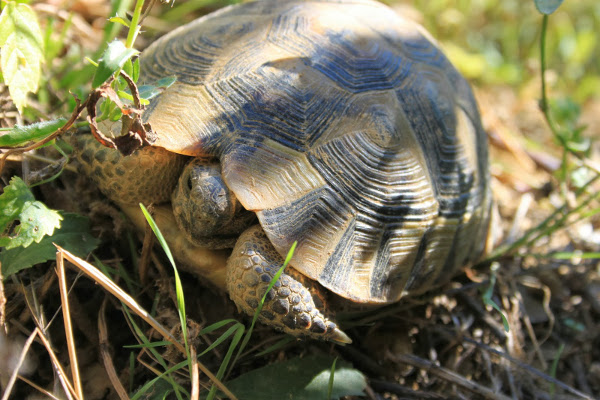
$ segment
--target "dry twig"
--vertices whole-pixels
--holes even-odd
[[[81,377],[79,373],[79,366],[77,358],[77,354],[71,321],[69,301],[68,300],[68,291],[64,267],[64,260],[61,254],[57,251],[57,270],[59,287],[60,291],[63,314],[63,321],[67,343],[74,387],[78,398],[83,400],[84,398],[81,382]]]
[[[98,315],[98,326],[99,348],[103,364],[113,387],[121,400],[129,400],[129,395],[119,379],[113,364],[109,349],[108,332],[105,316],[107,300],[106,296],[102,302]]]
[[[192,389],[191,394],[191,400],[198,400],[200,391],[199,378],[199,370],[197,357],[195,348],[192,345],[190,348],[190,355],[192,371],[191,372],[191,385]]]

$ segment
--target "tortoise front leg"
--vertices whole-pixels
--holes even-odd
[[[325,290],[292,268],[288,267],[267,295],[263,308],[258,319],[262,322],[295,336],[303,336],[345,344],[351,343],[351,339],[329,318],[325,315],[329,314],[323,294],[318,292]],[[247,314],[253,316],[269,284],[284,261],[274,248],[258,224],[246,230],[240,237],[227,263],[226,278],[228,291],[232,300]]]
[[[170,205],[160,205],[153,208],[153,218],[158,226],[170,249],[177,261],[178,268],[199,277],[209,281],[218,288],[224,290],[225,288],[226,263],[229,255],[229,250],[218,250],[200,247],[189,242],[186,236],[178,226],[176,222]],[[134,224],[140,232],[144,232],[148,224],[139,206],[133,205],[119,204],[120,208]]]

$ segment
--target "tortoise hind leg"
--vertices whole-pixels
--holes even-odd
[[[258,320],[295,336],[303,336],[345,344],[351,343],[351,339],[337,327],[336,323],[327,317],[327,307],[318,291],[323,289],[290,267],[286,269],[268,294]],[[283,263],[283,259],[275,250],[260,226],[256,225],[246,230],[239,238],[227,264],[227,285],[230,296],[240,309],[253,316],[269,284]]]

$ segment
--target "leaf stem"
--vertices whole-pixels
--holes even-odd
[[[541,31],[540,44],[540,55],[541,77],[541,93],[542,97],[540,107],[546,118],[548,119],[548,105],[546,87],[546,79],[545,75],[546,67],[545,51],[546,43],[546,34],[548,22],[548,15],[543,15],[542,27]]]
[[[137,0],[132,17],[131,23],[129,29],[128,35],[126,41],[126,48],[132,48],[138,33],[140,29],[139,24],[140,19],[144,3],[144,0]]]
[[[543,15],[543,16],[540,40],[540,58],[541,80],[541,95],[540,108],[544,115],[546,121],[553,135],[559,142],[563,149],[561,165],[560,171],[561,175],[560,184],[562,194],[565,199],[568,189],[568,161],[567,157],[568,153],[572,153],[577,156],[574,152],[570,151],[570,147],[568,142],[564,135],[560,134],[559,130],[554,123],[550,113],[550,108],[548,102],[546,79],[546,35],[549,17],[548,13]]]
[[[565,149],[569,149],[568,144],[563,136],[559,132],[551,116],[547,93],[546,74],[546,35],[549,16],[545,13],[543,17],[540,41],[540,57],[541,79],[541,95],[540,108],[543,113],[547,123],[553,134],[560,143]]]

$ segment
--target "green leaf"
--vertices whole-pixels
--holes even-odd
[[[155,82],[155,86],[160,87],[165,89],[169,87],[177,81],[177,77],[175,76],[169,76],[162,78]]]
[[[571,182],[577,189],[583,188],[591,181],[589,180],[594,178],[594,174],[591,170],[586,167],[580,167],[571,171]],[[573,254],[573,252],[569,252],[566,254]],[[552,254],[557,254],[556,252]]]
[[[41,71],[41,64],[44,60],[43,38],[36,14],[28,5],[9,1],[0,14],[0,66],[4,80],[9,89],[12,100],[21,114],[27,101],[26,97],[28,92],[37,92]]]
[[[173,76],[169,76],[161,79],[157,81],[152,85],[144,85],[137,87],[141,98],[149,100],[163,92],[167,88],[171,86],[171,85],[177,81],[177,77]]]
[[[100,61],[92,82],[93,87],[96,88],[103,84],[104,82],[116,72],[133,56],[139,53],[137,50],[130,48],[126,48],[124,44],[117,39],[109,44]]]
[[[166,347],[172,344],[170,341],[165,340],[163,341],[153,342],[149,344],[145,344],[127,345],[123,345],[123,348],[130,349],[138,349],[149,348]]]
[[[128,100],[132,102],[134,101],[133,96],[128,92],[122,91],[120,90],[116,92],[121,99],[125,99]],[[140,104],[144,105],[148,105],[150,103],[147,99],[143,98],[140,97]]]
[[[127,74],[133,79],[133,63],[131,59],[128,59],[123,65],[122,70]],[[124,80],[123,79],[123,83],[127,86]]]
[[[535,4],[536,7],[539,12],[543,14],[548,15],[552,14],[563,2],[565,0],[534,0]]]
[[[6,249],[14,248],[19,246],[26,247],[34,242],[39,243],[45,235],[52,235],[55,229],[60,227],[60,222],[62,218],[58,212],[47,208],[44,204],[36,200],[27,185],[18,177],[13,177],[9,185],[4,188],[4,192],[0,197],[0,229],[4,232],[0,237],[0,247],[6,247]],[[19,225],[9,234],[5,233],[10,223],[19,220]]]
[[[156,223],[146,208],[142,203],[138,203],[145,217],[171,264],[174,271],[176,290],[177,306],[185,347],[189,357],[189,353],[187,331],[187,324],[185,304],[184,294],[181,282],[175,261],[170,250],[169,246]]]
[[[3,232],[10,222],[18,218],[22,207],[25,202],[34,201],[36,200],[29,189],[20,178],[14,176],[11,180],[9,185],[5,187],[2,195],[0,195],[0,228]]]
[[[337,356],[333,361],[330,371],[330,375],[328,381],[328,388],[327,399],[332,399],[333,387],[335,380],[335,374],[336,370]]]
[[[254,370],[228,382],[227,386],[238,398],[246,400],[277,400],[284,399],[303,400],[326,399],[330,388],[330,380],[334,358],[327,356],[312,356],[301,359],[297,358],[283,362],[271,364],[265,367]],[[343,361],[337,361],[335,368],[334,380],[331,385],[331,399],[338,399],[344,396],[361,396],[366,386],[366,380],[362,373],[354,369],[347,363]]]
[[[129,28],[129,21],[127,21],[121,17],[116,16],[114,17],[109,18],[109,21],[114,23],[118,23],[128,28]]]
[[[10,130],[0,136],[0,146],[19,146],[29,142],[41,139],[49,135],[59,129],[66,123],[66,119],[60,118],[55,120],[39,122],[24,126],[16,125]]]
[[[90,223],[88,218],[72,213],[65,213],[61,215],[62,221],[60,229],[55,230],[51,236],[46,236],[38,243],[34,243],[26,248],[22,247],[2,250],[0,253],[0,262],[2,265],[2,273],[5,278],[21,270],[56,258],[56,247],[52,244],[55,243],[83,259],[93,250],[97,247],[99,240],[93,237],[90,230]]]
[[[137,83],[140,73],[140,60],[138,56],[133,63],[133,68],[132,79]]]

